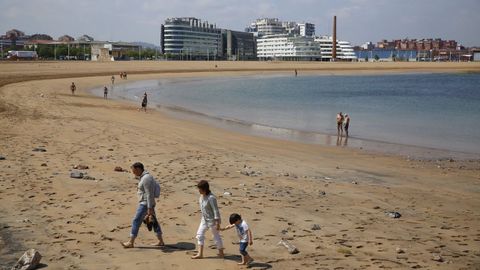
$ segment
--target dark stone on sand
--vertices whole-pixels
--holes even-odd
[[[41,165],[42,167],[46,167],[47,165],[47,163],[42,163]]]
[[[83,176],[83,178],[81,179],[88,180],[95,180],[95,177],[87,176]]]
[[[40,262],[42,257],[40,253],[37,250],[33,249],[29,249],[29,250],[25,252],[22,256],[12,268],[11,270],[29,270],[36,269]]]
[[[0,155],[0,160],[5,160],[7,158],[5,157]]]
[[[122,172],[125,171],[122,167],[118,166],[117,165],[114,169],[114,171],[118,172]]]
[[[38,152],[44,152],[48,151],[44,148],[42,147],[39,147],[35,148],[31,151]]]
[[[311,230],[320,230],[321,229],[320,225],[316,224],[314,224],[311,228]]]
[[[390,211],[392,212],[386,212],[386,215],[392,218],[400,218],[401,216],[402,215],[398,212]]]
[[[84,178],[84,174],[82,172],[78,172],[74,171],[75,172],[71,172],[70,176],[71,178],[82,179]]]

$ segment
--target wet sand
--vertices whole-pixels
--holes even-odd
[[[251,269],[411,269],[480,269],[480,165],[478,161],[451,161],[426,162],[341,148],[306,144],[246,135],[186,120],[175,119],[157,111],[139,112],[137,106],[127,102],[107,100],[90,95],[86,90],[108,83],[112,73],[129,72],[128,81],[156,78],[163,76],[218,76],[219,69],[230,75],[266,72],[287,72],[296,66],[300,72],[373,73],[416,71],[479,72],[480,64],[412,63],[332,63],[217,63],[217,69],[210,63],[201,62],[45,63],[0,63],[0,154],[7,159],[0,161],[0,267],[11,265],[28,248],[37,248],[44,257],[42,262],[52,269],[244,269],[235,264],[239,258],[234,231],[223,232],[227,258],[215,259],[215,250],[206,248],[207,259],[192,262],[189,258],[196,244],[195,233],[200,219],[195,184],[198,179],[209,179],[219,202],[225,222],[231,212],[238,212],[249,222],[255,241],[249,251],[256,260]],[[116,165],[126,169],[135,161],[141,161],[162,183],[162,195],[157,207],[167,246],[164,250],[148,247],[155,237],[142,226],[136,249],[124,250],[118,242],[127,240],[131,222],[136,206],[136,182],[130,173],[113,171]],[[96,180],[75,179],[68,177],[73,165],[86,164],[90,168],[83,171]],[[278,243],[284,237],[300,249],[300,254],[291,255]],[[403,216],[395,220],[385,215],[384,211],[399,211]],[[74,80],[77,85],[77,96],[70,96],[69,85]],[[255,172],[253,177],[241,174],[245,165]],[[35,147],[43,147],[47,152],[33,152]],[[207,246],[214,244],[207,232]],[[318,224],[321,230],[312,230],[313,224]]]

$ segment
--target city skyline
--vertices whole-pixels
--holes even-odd
[[[332,35],[332,15],[338,16],[338,38],[349,41],[358,46],[368,41],[376,42],[384,39],[420,38],[432,38],[453,39],[466,46],[480,46],[480,36],[476,28],[480,23],[480,17],[476,15],[480,10],[480,1],[472,0],[449,1],[445,0],[426,0],[420,1],[410,0],[400,1],[349,0],[327,1],[318,0],[276,1],[258,1],[247,0],[240,3],[229,0],[220,2],[211,0],[195,0],[187,2],[174,3],[162,0],[144,0],[135,5],[125,0],[95,2],[90,0],[79,2],[68,0],[57,1],[49,0],[24,1],[20,4],[13,0],[4,0],[0,12],[0,33],[4,33],[14,27],[28,34],[43,33],[51,35],[55,38],[67,34],[76,37],[87,34],[98,40],[142,41],[159,45],[160,26],[168,17],[195,17],[214,24],[221,28],[243,31],[254,19],[268,17],[288,21],[306,22],[315,23],[316,35]]]

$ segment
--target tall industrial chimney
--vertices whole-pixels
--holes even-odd
[[[333,21],[333,37],[332,57],[332,61],[336,61],[337,53],[337,46],[336,38],[337,40],[336,26],[336,16],[334,16]]]

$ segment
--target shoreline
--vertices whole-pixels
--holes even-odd
[[[360,150],[374,154],[386,154],[396,156],[403,158],[427,161],[443,160],[474,161],[480,161],[480,153],[466,152],[452,150],[411,144],[406,144],[351,136],[347,139],[344,137],[339,137],[335,134],[287,128],[256,123],[254,122],[211,115],[207,113],[200,112],[184,107],[173,105],[164,105],[157,103],[152,103],[151,109],[158,110],[167,114],[172,117],[179,119],[192,121],[235,132],[239,132],[245,135],[251,135],[290,141],[308,144],[317,144],[332,147],[337,147]],[[288,77],[287,73],[273,73],[258,75],[230,74],[229,78],[239,79],[254,76]],[[193,75],[186,77],[182,76],[168,79],[192,81],[205,80],[204,76]],[[128,101],[131,105],[138,105],[136,101],[121,94],[113,97],[114,100]],[[102,96],[100,85],[87,91],[98,98]],[[339,76],[367,76],[375,74],[336,74]],[[407,73],[395,73],[395,75],[414,74],[436,74],[431,72],[426,72],[420,73],[411,72]],[[141,80],[132,80],[128,82],[121,81],[122,84],[131,84],[142,82]],[[328,74],[315,74],[311,73],[304,76],[331,76]],[[156,81],[167,78],[150,78],[148,81]],[[224,78],[215,75],[213,78]],[[381,76],[388,74],[379,74]]]
[[[287,141],[245,135],[170,117],[159,111],[138,112],[137,107],[124,100],[104,100],[87,93],[88,89],[108,82],[110,76],[76,78],[78,93],[72,97],[68,87],[72,80],[68,78],[21,82],[0,87],[0,154],[7,158],[0,161],[0,211],[13,239],[26,248],[36,248],[43,256],[42,263],[53,269],[159,269],[237,269],[238,247],[232,244],[236,239],[234,233],[223,233],[227,256],[226,260],[208,259],[196,261],[190,260],[191,247],[196,244],[195,235],[200,217],[198,213],[198,193],[194,186],[200,178],[210,180],[212,190],[217,196],[222,217],[226,219],[231,212],[239,212],[248,222],[253,231],[255,245],[248,250],[256,260],[252,269],[312,269],[337,267],[375,269],[382,268],[471,269],[479,265],[480,205],[480,162],[425,162],[378,154],[364,153],[356,150],[303,144]],[[141,227],[136,249],[124,250],[118,242],[128,239],[130,225],[136,206],[135,183],[130,173],[113,171],[116,166],[127,168],[135,161],[141,161],[162,184],[162,194],[158,206],[165,242],[174,248],[152,249],[147,244],[156,237]],[[0,63],[0,80],[13,73],[15,78],[54,73],[65,74],[99,71],[101,75],[128,68],[123,65],[78,65],[70,62],[60,66],[34,67],[4,66]],[[69,178],[73,165],[87,164],[89,169],[83,171],[96,180]],[[276,243],[286,237],[300,250],[299,254],[291,255]],[[402,215],[401,219],[390,219],[384,211],[399,211]],[[132,80],[146,80],[159,74],[128,76]],[[127,66],[133,70],[145,69],[140,62]],[[244,175],[245,166],[255,171],[255,175]],[[47,152],[32,152],[35,147],[44,147]],[[206,248],[206,256],[213,256],[216,251]],[[9,258],[19,258],[24,251],[18,251]],[[318,224],[321,230],[312,230],[313,224]],[[438,254],[443,262],[431,259]],[[28,218],[32,223],[17,222]]]

